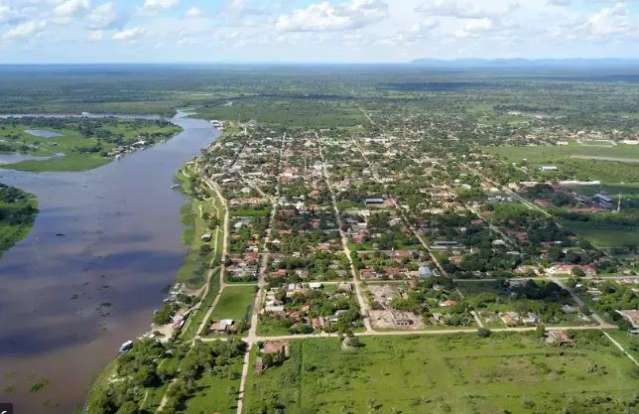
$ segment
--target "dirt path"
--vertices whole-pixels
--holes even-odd
[[[339,231],[344,254],[345,254],[349,262],[352,279],[355,289],[356,296],[360,307],[360,313],[364,323],[365,328],[367,332],[374,332],[369,317],[369,309],[368,302],[363,295],[360,280],[357,271],[353,262],[351,252],[348,246],[348,239],[343,229],[343,225],[340,212],[337,203],[335,194],[331,183],[326,161],[322,149],[322,144],[320,141],[320,155],[322,162],[322,174],[330,194],[333,208]],[[316,139],[320,140],[319,136],[316,133]]]
[[[612,157],[600,156],[576,155],[571,155],[570,158],[573,159],[586,160],[605,161],[625,163],[635,164],[639,163],[639,159],[633,158]]]
[[[606,332],[603,332],[606,337],[622,352],[638,367],[639,367],[639,361],[633,356],[624,349],[622,345]]]

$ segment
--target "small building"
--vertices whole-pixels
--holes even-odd
[[[290,353],[289,344],[287,341],[268,341],[263,343],[261,350],[261,354],[275,354],[280,353],[284,355],[284,356],[288,358]]]
[[[216,333],[232,333],[236,331],[235,321],[232,319],[224,319],[219,321],[213,321],[210,327],[210,331]]]
[[[620,315],[632,326],[633,330],[635,330],[639,329],[639,310],[618,310],[615,312]]]
[[[431,277],[434,276],[433,272],[429,266],[427,265],[421,265],[418,270],[419,277],[423,279],[426,279]]]
[[[365,206],[368,207],[380,207],[384,206],[386,200],[382,197],[371,197],[365,199]]]
[[[550,345],[570,345],[574,343],[572,339],[569,336],[567,331],[563,330],[551,330],[546,333],[546,337],[545,342]]]
[[[551,172],[558,171],[558,167],[553,165],[544,165],[539,167],[542,172]]]
[[[210,242],[212,239],[212,235],[210,233],[206,233],[201,236],[201,240],[205,242]]]

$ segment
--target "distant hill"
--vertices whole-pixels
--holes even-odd
[[[616,58],[594,59],[525,59],[521,58],[507,59],[466,59],[444,60],[424,58],[415,60],[411,63],[415,65],[434,68],[529,68],[533,67],[560,68],[589,68],[630,67],[639,67],[639,59],[624,59]]]

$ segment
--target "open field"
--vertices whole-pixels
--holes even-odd
[[[228,414],[236,413],[236,401],[242,367],[242,359],[234,359],[231,365],[222,367],[215,368],[216,371],[214,375],[206,373],[200,379],[195,382],[195,390],[192,396],[185,402],[185,408],[178,413],[191,414],[213,413]]]
[[[211,320],[232,319],[238,321],[246,318],[250,313],[250,308],[254,301],[256,290],[256,286],[234,286],[230,285],[225,288],[217,305],[211,316]]]
[[[599,248],[608,248],[624,246],[635,246],[639,245],[639,226],[634,226],[616,225],[604,223],[562,220],[562,225],[574,232],[581,237],[585,238]]]
[[[615,184],[620,183],[634,183],[639,182],[639,170],[627,164],[639,162],[639,146],[621,144],[613,147],[602,147],[586,146],[573,143],[565,146],[551,146],[547,145],[533,146],[504,146],[489,148],[488,151],[506,159],[507,161],[520,163],[526,160],[529,166],[536,168],[541,165],[550,164],[557,165],[560,173],[569,175],[573,174],[578,180],[600,180],[605,183]]]
[[[482,339],[474,335],[432,337],[362,338],[362,347],[352,351],[343,351],[337,339],[322,339],[291,342],[291,357],[282,366],[268,369],[258,377],[251,368],[247,389],[246,413],[271,412],[272,407],[279,407],[289,413],[401,413],[423,412],[434,413],[462,413],[621,412],[622,403],[635,397],[639,379],[638,369],[599,332],[574,333],[575,347],[560,348],[547,345],[534,335],[498,334]]]

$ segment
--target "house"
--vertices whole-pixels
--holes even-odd
[[[275,354],[280,353],[284,355],[284,356],[288,358],[290,353],[289,344],[287,341],[268,341],[263,343],[261,350],[261,354]]]
[[[500,318],[505,325],[508,326],[516,326],[520,324],[520,317],[518,313],[516,312],[505,312],[501,314],[500,313]]]
[[[418,272],[420,278],[425,279],[434,276],[433,272],[430,268],[429,266],[424,264],[419,267]]]
[[[546,269],[546,273],[550,275],[556,275],[561,274],[568,275],[572,274],[573,270],[577,268],[582,270],[586,276],[592,276],[596,274],[596,271],[594,267],[590,265],[584,265],[562,264],[556,264]]]
[[[605,194],[597,193],[599,194],[595,194],[592,198],[593,202],[602,208],[611,208],[613,205],[614,200],[606,195]]]
[[[439,306],[442,307],[452,307],[456,305],[458,301],[450,300],[451,299],[439,302]]]
[[[638,330],[639,328],[639,310],[618,310],[615,312],[620,315],[631,325],[634,330]]]
[[[570,345],[574,343],[572,339],[569,336],[567,331],[563,330],[551,330],[546,333],[546,337],[545,342],[551,345]]]
[[[384,206],[385,200],[383,197],[372,197],[370,198],[366,198],[365,201],[365,206],[368,207],[380,207]]]
[[[231,319],[224,319],[219,321],[214,321],[209,328],[211,332],[218,333],[230,333],[235,332],[236,328],[235,325],[235,321]]]

